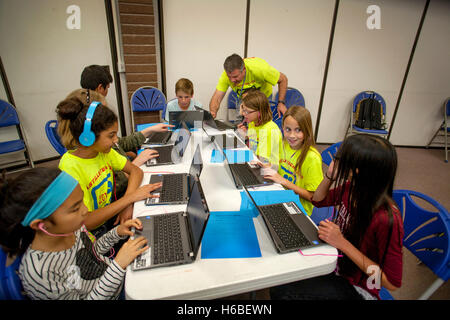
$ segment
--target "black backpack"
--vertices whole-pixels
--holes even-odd
[[[355,126],[364,129],[373,129],[380,130],[384,129],[384,123],[382,122],[383,112],[382,106],[380,102],[373,98],[367,98],[360,101],[357,106],[356,111],[356,117]]]

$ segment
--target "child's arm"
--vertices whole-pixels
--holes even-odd
[[[325,199],[328,194],[330,187],[335,179],[336,177],[336,171],[335,173],[333,169],[334,167],[334,159],[330,164],[324,178],[313,194],[312,198],[310,199],[313,201],[319,202]]]
[[[296,185],[290,181],[284,178],[274,170],[270,170],[270,173],[264,175],[264,178],[269,179],[275,182],[280,184],[284,187],[288,189],[292,190],[302,198],[311,201],[311,199],[314,194],[314,192],[309,191],[300,187]]]
[[[133,192],[124,195],[123,197],[104,207],[93,211],[89,213],[85,221],[85,225],[88,230],[92,230],[111,218],[124,209],[132,204],[137,201],[143,200],[152,196],[150,193],[160,187],[162,183],[157,183],[155,184],[150,184],[144,185],[139,188]]]
[[[320,221],[318,233],[320,239],[338,249],[357,265],[359,269],[371,277],[377,270],[381,271],[381,285],[390,290],[399,289],[391,283],[387,278],[385,274],[376,263],[363,254],[359,249],[354,246],[346,239],[345,239],[340,230],[339,226],[327,220]]]
[[[131,162],[127,161],[122,171],[128,174],[128,184],[127,189],[124,196],[128,195],[136,190],[141,184],[143,176],[143,171],[138,167]],[[131,203],[121,211],[118,215],[114,225],[121,223],[132,218],[133,208],[133,203]]]

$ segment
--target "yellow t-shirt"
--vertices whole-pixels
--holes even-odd
[[[241,89],[245,89],[253,87],[260,90],[262,92],[268,97],[272,94],[272,87],[277,84],[280,76],[280,72],[271,66],[263,59],[255,57],[251,57],[249,58],[245,58],[244,61],[246,72],[245,78],[237,85],[233,84],[229,79],[225,71],[221,74],[216,89],[222,92],[226,92],[229,87],[240,96]],[[245,80],[244,86],[242,88],[242,82]]]
[[[73,151],[66,152],[62,157],[59,164],[59,168],[69,174],[79,182],[84,194],[83,201],[89,211],[93,211],[97,209],[102,208],[111,203],[114,190],[114,171],[121,171],[124,167],[127,161],[126,157],[122,156],[116,151],[112,149],[109,153],[99,153],[95,158],[85,159],[72,155]]]
[[[281,176],[293,183],[299,187],[308,191],[315,191],[323,179],[322,164],[322,159],[320,153],[315,148],[311,147],[307,154],[301,167],[302,178],[295,173],[295,166],[301,153],[301,150],[293,150],[290,146],[288,142],[284,141],[283,144],[283,149],[280,155],[279,167],[278,172]],[[313,204],[309,201],[300,197],[300,201],[307,212],[308,216],[312,214]]]
[[[263,125],[259,126],[255,126],[254,122],[249,123],[248,128],[247,134],[249,139],[249,149],[253,151],[256,156],[262,157],[266,159],[272,164],[278,164],[280,157],[280,153],[282,149],[282,135],[280,130],[276,123],[271,120]]]

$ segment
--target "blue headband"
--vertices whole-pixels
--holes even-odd
[[[71,176],[65,172],[61,172],[56,178],[46,189],[33,205],[22,222],[22,226],[29,226],[32,221],[38,219],[44,219],[51,215],[59,207],[63,204],[63,203],[69,196],[78,184],[78,181]]]

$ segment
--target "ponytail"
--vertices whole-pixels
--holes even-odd
[[[93,91],[83,90],[76,94],[71,95],[58,104],[56,110],[58,117],[58,121],[61,125],[61,128],[57,131],[67,149],[74,149],[79,141],[79,137],[83,131],[86,114],[89,108],[90,103],[94,101],[104,102],[104,99],[98,100],[94,100],[95,96]],[[112,126],[118,119],[116,115],[113,111],[103,104],[101,104],[96,110],[92,119],[92,124],[91,129],[97,138],[101,132]],[[88,100],[86,93],[90,92]]]

